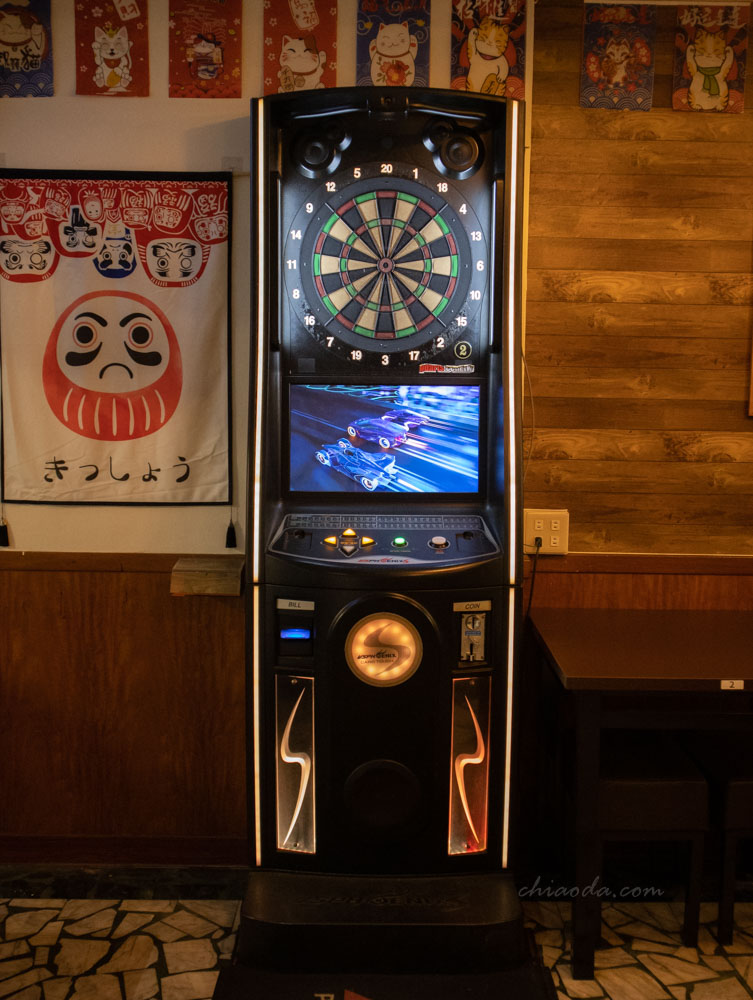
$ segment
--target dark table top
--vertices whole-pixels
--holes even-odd
[[[541,608],[532,610],[530,617],[534,635],[565,688],[576,691],[688,691],[753,690],[753,612],[674,610],[623,610]]]

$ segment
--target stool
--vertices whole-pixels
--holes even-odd
[[[608,730],[602,733],[599,786],[598,819],[600,856],[606,841],[652,841],[665,840],[690,842],[690,859],[687,878],[682,939],[686,946],[697,944],[705,835],[708,828],[708,786],[704,776],[694,762],[672,739],[661,733]],[[588,923],[597,944],[600,926],[600,899],[592,897],[592,913]],[[578,978],[592,978],[593,970],[590,964],[590,977],[581,974]],[[602,869],[601,855],[595,868]]]
[[[718,917],[718,939],[720,944],[731,944],[733,937],[735,882],[737,848],[740,840],[753,837],[753,733],[733,733],[698,734],[686,744],[688,751],[707,776],[711,785],[712,824],[719,826],[721,834],[721,864]]]

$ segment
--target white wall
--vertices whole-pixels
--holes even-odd
[[[35,169],[207,171],[226,169],[226,157],[242,164],[233,181],[232,292],[232,354],[234,519],[239,551],[244,549],[246,530],[247,418],[250,329],[249,290],[249,100],[262,94],[263,0],[243,0],[243,95],[241,99],[168,99],[168,0],[149,0],[150,63],[150,96],[146,98],[75,97],[74,0],[52,0],[54,98],[0,99],[0,166]],[[159,507],[51,506],[13,503],[4,506],[12,548],[30,551],[83,551],[209,553],[224,552],[228,507]],[[450,0],[433,0],[431,15],[431,85],[437,88],[449,85]],[[338,29],[338,86],[351,86],[355,78],[355,0],[339,0]]]

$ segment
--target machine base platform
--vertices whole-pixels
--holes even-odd
[[[528,958],[520,903],[512,877],[504,874],[421,876],[349,876],[260,871],[252,873],[242,907],[234,963],[251,968],[305,973],[329,971],[384,974],[494,972],[519,965]]]
[[[220,972],[213,1000],[329,1000],[556,1000],[556,993],[550,972],[539,964],[529,962],[516,968],[496,972],[456,974],[412,974],[394,975],[331,973],[291,973],[263,971],[241,966],[224,966]]]

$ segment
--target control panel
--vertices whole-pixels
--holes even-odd
[[[271,552],[294,560],[327,564],[350,562],[359,566],[432,565],[451,565],[487,559],[499,552],[499,548],[481,515],[415,515],[309,514],[287,514],[271,545]]]

